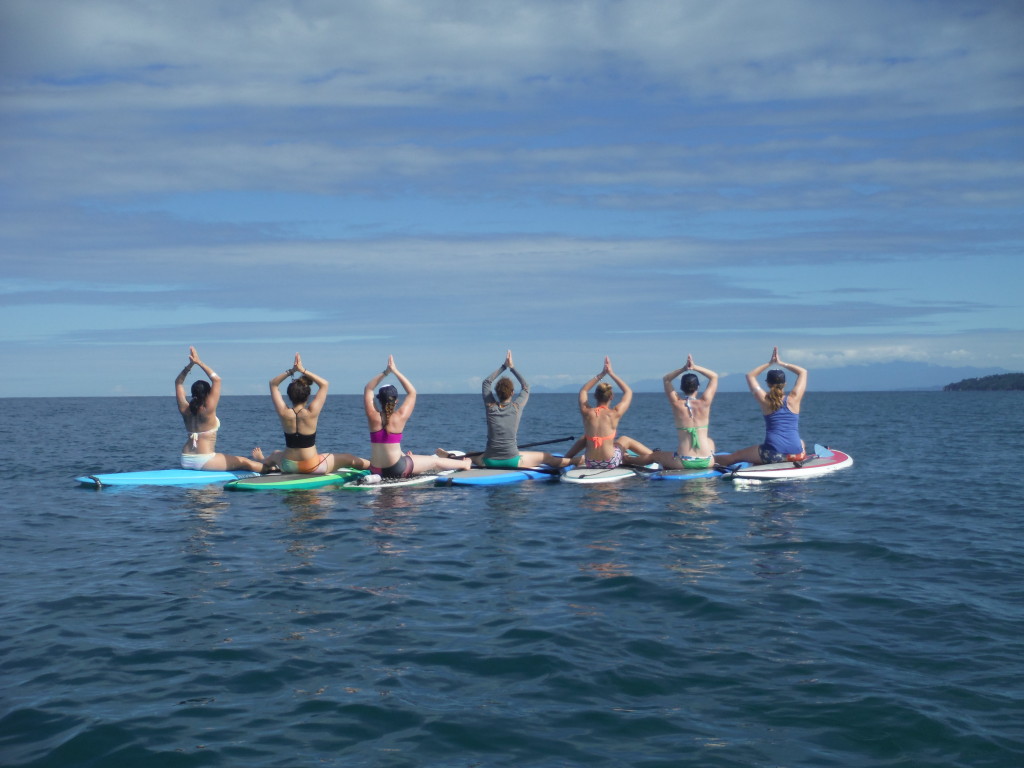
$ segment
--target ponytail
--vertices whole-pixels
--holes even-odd
[[[772,384],[766,394],[765,399],[771,408],[771,413],[777,410],[781,407],[785,394],[784,389],[785,385],[784,382]]]
[[[378,390],[377,397],[381,407],[382,428],[386,429],[390,417],[393,413],[396,407],[398,396],[397,389],[392,385],[387,385],[382,387]]]
[[[194,415],[204,406],[208,395],[211,390],[211,386],[207,381],[200,379],[193,383],[191,390],[192,397],[189,403],[190,412]]]
[[[382,428],[386,429],[390,418],[394,411],[396,406],[397,400],[393,399],[389,399],[381,402],[381,408]]]

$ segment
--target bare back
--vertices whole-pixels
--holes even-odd
[[[675,396],[670,402],[673,410],[674,422],[678,437],[677,453],[681,456],[701,457],[713,455],[715,451],[715,444],[708,435],[708,430],[710,419],[711,404],[699,396]]]
[[[586,455],[589,460],[607,460],[613,458],[615,451],[615,438],[622,415],[616,408],[603,405],[592,407],[580,405],[586,441]]]

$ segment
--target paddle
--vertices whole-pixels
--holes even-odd
[[[517,446],[519,450],[529,448],[574,440],[574,436],[570,436],[562,438],[545,440],[519,445]],[[483,455],[484,451],[466,453],[465,455],[470,457]]]

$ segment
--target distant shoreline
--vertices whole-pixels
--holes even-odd
[[[945,386],[942,391],[1024,391],[1024,373],[1007,373],[966,379]]]

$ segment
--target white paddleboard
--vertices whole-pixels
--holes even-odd
[[[419,474],[404,478],[384,478],[378,475],[369,474],[343,484],[339,487],[344,489],[365,490],[376,490],[432,484],[438,480],[439,476],[444,476],[456,470],[446,470],[439,473]]]
[[[592,469],[584,468],[576,468],[568,470],[562,474],[560,478],[562,482],[585,484],[607,483],[620,481],[638,476],[634,470],[625,466],[621,466],[609,469],[596,468]]]
[[[801,462],[787,462],[771,464],[755,465],[724,474],[722,479],[752,483],[767,481],[812,478],[853,466],[853,458],[843,452],[816,444],[814,452]]]

